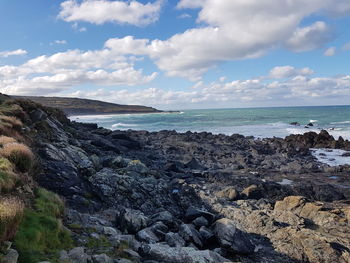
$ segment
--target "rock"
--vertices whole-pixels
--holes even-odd
[[[72,261],[72,263],[87,263],[90,257],[85,253],[85,249],[82,247],[78,247],[74,248],[68,252],[68,256],[70,261]]]
[[[244,189],[241,193],[241,195],[248,199],[258,199],[262,198],[262,194],[260,189],[259,189],[257,185],[252,185]]]
[[[222,218],[224,219],[217,220],[214,225],[214,233],[221,247],[222,247],[233,253],[242,254],[249,254],[254,252],[254,246],[250,240],[247,234],[236,228],[235,222],[226,218]]]
[[[193,224],[197,227],[208,226],[209,224],[208,220],[202,216],[200,217],[199,217],[192,221],[192,225]]]
[[[169,246],[174,247],[184,247],[186,244],[185,240],[177,233],[170,232],[165,235],[165,241]]]
[[[341,155],[344,157],[350,157],[350,152],[346,152]]]
[[[36,109],[30,112],[30,116],[33,122],[36,122],[41,121],[47,118],[48,115],[42,110],[38,108],[39,109]]]
[[[217,253],[209,250],[197,250],[191,247],[170,247],[166,245],[162,244],[151,244],[149,245],[144,245],[142,248],[142,253],[146,259],[154,259],[163,263],[185,263],[183,262],[190,263],[219,263],[230,262]]]
[[[114,260],[105,254],[99,254],[101,255],[96,255],[92,256],[92,259],[94,263],[114,263]]]
[[[17,251],[13,249],[9,249],[6,253],[1,259],[1,263],[17,263],[19,255]]]
[[[129,249],[123,249],[123,254],[127,256],[128,258],[132,260],[132,262],[141,262],[141,256],[136,251]]]
[[[133,160],[129,162],[126,168],[127,171],[130,171],[135,172],[139,174],[145,175],[149,173],[149,169],[143,163],[138,160]]]
[[[300,126],[300,123],[296,122],[291,122],[290,125],[299,126]]]
[[[196,208],[192,206],[186,210],[185,218],[189,221],[192,221],[197,218],[202,216],[203,217],[210,222],[210,223],[214,221],[215,217],[215,215],[209,212]]]
[[[220,198],[225,198],[231,201],[233,201],[237,199],[239,194],[238,193],[236,189],[234,187],[230,186],[216,193],[216,196]]]
[[[123,231],[127,231],[128,233],[135,234],[142,229],[147,227],[149,220],[142,212],[138,210],[128,209],[123,209],[116,217],[116,221],[115,223],[117,227]]]
[[[157,213],[151,216],[150,221],[151,225],[152,224],[159,221],[162,222],[168,226],[173,226],[174,224],[174,218],[172,214],[168,211],[164,211]]]
[[[201,248],[203,245],[200,234],[199,233],[192,224],[182,224],[179,229],[179,233],[180,235],[186,242],[195,244],[197,247]]]

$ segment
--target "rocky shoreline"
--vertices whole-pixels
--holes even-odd
[[[350,150],[350,142],[340,138],[336,140],[325,131],[318,134],[312,132],[302,135],[292,135],[285,138],[256,139],[239,135],[214,135],[210,133],[178,133],[174,131],[149,132],[143,131],[114,131],[98,128],[96,124],[86,124],[71,122],[63,116],[58,119],[37,108],[31,112],[32,125],[28,128],[33,132],[33,146],[40,159],[41,171],[37,176],[39,184],[64,198],[67,207],[64,223],[70,230],[78,247],[60,253],[60,260],[64,262],[120,262],[168,263],[271,262],[350,262],[350,182],[349,178],[350,166],[330,167],[320,163],[311,155],[310,148],[324,148]]]

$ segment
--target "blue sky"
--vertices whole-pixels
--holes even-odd
[[[175,1],[157,0],[129,1],[95,0],[70,0],[58,1],[36,0],[1,0],[0,5],[0,92],[18,95],[65,96],[97,99],[124,104],[141,104],[167,109],[271,106],[324,105],[350,104],[350,2],[346,0],[311,0],[306,2],[301,0],[254,0],[183,0]]]

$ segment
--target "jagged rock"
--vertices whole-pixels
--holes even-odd
[[[165,235],[165,242],[171,247],[184,247],[186,244],[185,240],[177,233],[170,232]]]
[[[166,263],[185,263],[183,262],[190,263],[219,263],[230,262],[215,252],[208,250],[197,250],[193,248],[189,247],[170,247],[166,245],[162,244],[151,244],[149,245],[145,245],[142,247],[142,251],[145,258],[154,259],[161,262]]]
[[[238,229],[233,221],[226,218],[222,218],[224,219],[217,220],[214,225],[214,233],[217,238],[220,245],[221,246],[231,252],[239,254],[249,254],[254,252],[254,246],[250,240],[246,233]]]
[[[124,249],[123,252],[124,255],[126,255],[126,257],[130,258],[133,262],[137,262],[135,263],[141,262],[141,256],[136,251],[129,249]]]
[[[142,212],[138,210],[128,209],[123,209],[116,218],[116,226],[123,231],[127,231],[129,233],[135,234],[142,229],[147,227],[149,220]]]
[[[197,247],[201,248],[203,245],[200,234],[199,233],[192,224],[182,224],[179,229],[179,233],[180,235],[186,242],[195,244]]]

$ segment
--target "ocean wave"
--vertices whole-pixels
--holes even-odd
[[[131,124],[121,123],[115,123],[117,124],[113,124],[112,127],[112,128],[125,127],[135,127],[139,125],[135,124]]]
[[[310,123],[314,123],[318,122],[318,120],[314,120],[310,119],[309,121]]]
[[[333,122],[330,124],[350,124],[350,121],[343,121],[341,122]]]

